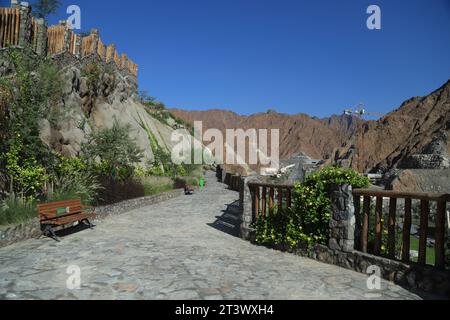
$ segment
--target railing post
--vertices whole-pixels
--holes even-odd
[[[361,243],[360,247],[362,252],[367,253],[368,251],[368,245],[369,227],[370,213],[371,197],[367,196],[364,197],[363,207],[362,226],[361,230],[362,234],[360,239]]]
[[[330,221],[330,234],[329,245],[330,249],[346,252],[350,252],[354,251],[355,239],[355,211],[352,190],[352,185],[344,185],[342,186],[331,186],[331,195],[332,209]]]
[[[440,269],[445,269],[445,223],[446,205],[446,201],[439,201],[437,204],[437,208],[435,224],[436,225],[435,232],[435,266]]]
[[[243,180],[243,207],[241,219],[240,234],[243,239],[247,240],[251,240],[252,236],[253,230],[251,226],[253,222],[253,200],[255,196],[254,192],[249,186],[249,182],[256,182],[255,177],[244,177]]]

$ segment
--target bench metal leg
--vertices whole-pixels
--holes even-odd
[[[43,234],[48,237],[49,237],[58,242],[60,242],[60,240],[56,235],[52,227],[48,225],[44,227]]]
[[[87,226],[91,229],[92,229],[96,226],[90,222],[89,219],[83,219],[81,222]]]

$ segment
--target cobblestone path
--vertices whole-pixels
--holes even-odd
[[[31,240],[0,249],[0,299],[249,299],[418,299],[419,297],[391,283],[383,282],[381,291],[368,291],[366,284],[367,276],[311,260],[253,245],[236,237],[236,213],[227,207],[238,199],[238,194],[217,183],[211,173],[206,189],[193,195],[176,198],[166,202],[136,210],[98,222],[95,230],[86,230],[66,236],[58,243],[46,238]],[[76,290],[67,289],[68,271],[69,266],[78,266],[81,271],[81,288]]]

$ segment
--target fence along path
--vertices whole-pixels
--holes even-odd
[[[371,253],[377,256],[382,256],[383,234],[384,229],[383,222],[387,220],[387,239],[383,239],[387,242],[387,259],[397,259],[396,248],[396,235],[398,231],[397,217],[400,212],[398,208],[398,199],[404,199],[404,220],[401,241],[401,261],[408,263],[412,262],[410,254],[411,250],[412,205],[414,200],[420,201],[419,246],[417,263],[424,266],[427,262],[427,247],[428,237],[432,235],[435,241],[434,250],[435,259],[434,266],[439,269],[445,269],[446,210],[450,198],[450,194],[428,193],[412,193],[389,191],[382,191],[370,189],[355,189],[353,192],[355,208],[355,215],[357,219],[357,226],[359,241],[355,243],[355,249],[365,253],[369,253],[369,230],[373,228],[374,239]],[[283,213],[292,206],[293,191],[294,186],[290,185],[259,183],[248,183],[252,196],[252,208],[253,222],[274,214],[276,208],[279,212]],[[435,220],[434,235],[429,232],[429,220],[432,213],[434,214]],[[383,213],[385,199],[389,200],[388,213]],[[372,201],[375,197],[375,205],[374,216],[372,216]],[[437,204],[435,212],[431,212],[431,206],[433,202]],[[370,217],[374,218],[373,226],[370,226]],[[231,186],[236,186],[235,181]],[[232,177],[230,181],[237,179]]]
[[[420,215],[418,264],[426,265],[426,260],[427,242],[429,235],[430,203],[436,202],[435,221],[435,230],[434,234],[435,242],[435,267],[441,269],[445,269],[445,225],[446,221],[445,217],[447,204],[450,200],[450,194],[426,193],[406,193],[390,191],[380,191],[368,189],[356,189],[354,193],[356,216],[362,218],[360,222],[360,228],[361,232],[360,237],[359,250],[366,253],[368,252],[368,241],[370,227],[372,227],[374,234],[373,254],[380,255],[382,250],[384,221],[383,213],[384,199],[389,199],[387,222],[388,235],[387,240],[387,257],[391,259],[396,259],[396,241],[398,206],[398,199],[404,199],[404,220],[402,234],[401,261],[408,263],[411,262],[410,252],[411,246],[412,206],[413,200],[420,200]],[[375,216],[374,225],[370,226],[370,217],[372,213],[371,204],[373,197],[376,202],[374,214]]]

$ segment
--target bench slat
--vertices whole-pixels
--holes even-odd
[[[71,200],[67,201],[61,201],[49,203],[41,204],[38,205],[38,209],[40,210],[44,210],[52,208],[55,208],[63,206],[78,205],[76,204],[81,205],[81,200]]]
[[[78,206],[74,207],[68,207],[69,209],[69,211],[65,213],[61,214],[58,214],[57,209],[52,210],[42,211],[39,213],[40,217],[45,217],[46,219],[62,217],[63,216],[75,214],[80,212],[84,211],[81,206]]]
[[[44,222],[44,224],[60,226],[79,221],[86,219],[95,217],[95,214],[91,214],[83,213],[84,214],[80,214],[69,216],[64,217],[53,220],[48,221]]]

